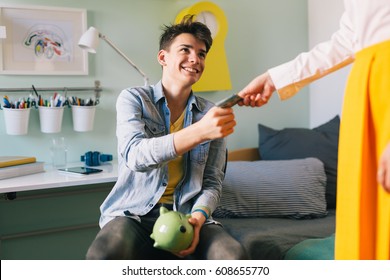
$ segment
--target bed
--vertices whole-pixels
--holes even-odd
[[[312,129],[290,128],[279,130],[272,129],[263,125],[259,125],[259,147],[238,149],[229,152],[226,172],[220,204],[213,214],[213,218],[221,223],[231,235],[239,241],[246,249],[251,259],[268,260],[293,259],[333,259],[333,250],[335,226],[335,219],[337,168],[337,154],[339,123],[337,116],[328,122],[318,127]]]

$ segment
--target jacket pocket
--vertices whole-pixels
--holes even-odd
[[[200,144],[190,151],[190,159],[195,162],[199,164],[205,164],[207,160],[208,153],[210,144],[210,141],[205,142]]]
[[[151,138],[154,137],[163,136],[165,132],[165,126],[161,124],[155,122],[149,119],[144,119],[145,125],[145,132],[147,136]]]

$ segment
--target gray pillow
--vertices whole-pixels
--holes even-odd
[[[307,159],[286,160],[268,161],[264,160],[256,161],[236,161],[228,162],[225,177],[223,184],[221,200],[219,205],[212,215],[216,218],[253,217],[284,217],[300,219],[303,218],[313,218],[326,216],[327,212],[325,195],[326,177],[323,163],[319,160],[315,158],[305,158]]]
[[[337,166],[338,146],[340,119],[338,115],[326,123],[313,129],[299,128],[287,128],[280,130],[276,130],[260,124],[258,125],[259,133],[259,151],[261,159],[266,160],[278,160],[299,159],[311,157],[317,158],[324,163],[325,171],[327,178],[326,197],[328,209],[335,209],[336,205]]]

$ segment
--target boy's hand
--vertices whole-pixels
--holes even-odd
[[[201,126],[201,130],[203,135],[205,139],[210,140],[226,137],[234,132],[234,127],[236,124],[234,113],[232,108],[228,108],[212,107],[207,113],[200,121],[195,124]]]
[[[205,218],[202,214],[198,212],[194,212],[193,214],[192,212],[192,217],[188,220],[190,224],[192,224],[194,228],[194,234],[192,242],[188,248],[179,252],[179,253],[174,254],[182,258],[195,252],[197,246],[199,242],[199,236],[200,230],[202,226],[206,219]]]
[[[236,122],[234,118],[233,109],[231,108],[220,108],[215,106],[210,109],[202,119],[187,127],[179,131],[174,133],[174,144],[177,155],[181,155],[195,147],[195,146],[207,141],[213,140],[225,137],[233,133]]]

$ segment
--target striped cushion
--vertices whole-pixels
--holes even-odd
[[[326,197],[328,209],[335,209],[336,205],[337,179],[337,172],[338,146],[340,119],[339,116],[335,116],[333,119],[313,129],[299,128],[286,128],[281,130],[277,130],[260,124],[258,125],[259,135],[259,153],[262,160],[280,160],[301,159],[311,157],[317,158],[323,162],[325,171],[327,178]]]
[[[268,161],[264,160],[256,161],[242,161],[228,162],[221,197],[220,204],[214,212],[212,216],[218,218],[233,217],[271,217],[308,218],[321,217],[327,214],[325,197],[326,177],[323,164],[318,158],[304,158],[306,159],[282,160]]]

